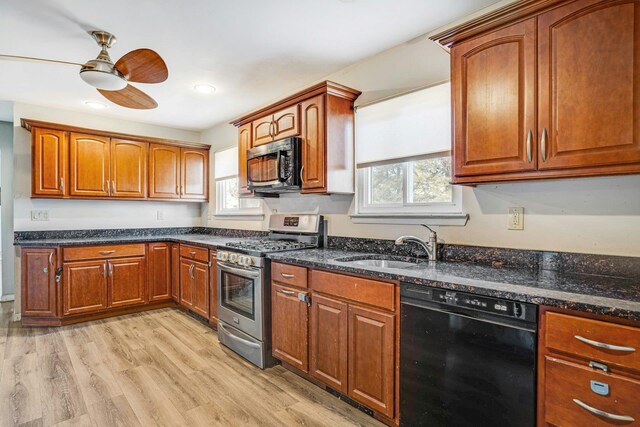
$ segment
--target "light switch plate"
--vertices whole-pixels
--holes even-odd
[[[508,210],[508,230],[524,230],[524,207],[509,207]]]
[[[165,215],[163,210],[157,210],[157,220],[163,220],[165,219]]]
[[[49,221],[49,211],[47,210],[31,210],[31,220],[34,221]]]

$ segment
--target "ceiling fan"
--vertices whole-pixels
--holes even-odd
[[[168,70],[164,61],[155,51],[148,49],[137,49],[127,53],[114,64],[109,55],[107,50],[115,44],[117,40],[115,36],[105,31],[92,31],[88,33],[96,40],[101,49],[99,54],[96,58],[83,63],[79,63],[22,56],[0,54],[0,59],[9,59],[28,60],[59,63],[80,66],[79,75],[85,82],[94,87],[106,98],[110,101],[124,107],[136,109],[152,109],[157,107],[157,101],[128,83],[160,83],[166,80],[168,76]]]

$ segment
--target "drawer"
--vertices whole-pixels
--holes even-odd
[[[183,257],[203,262],[209,262],[209,250],[204,248],[180,244],[180,256]]]
[[[145,256],[145,244],[126,244],[124,245],[111,245],[89,246],[67,247],[63,248],[63,261],[72,261],[81,260],[100,259],[124,257],[139,256]]]
[[[273,262],[271,268],[271,277],[272,281],[276,281],[282,283],[304,288],[307,288],[307,268],[303,267]]]
[[[384,282],[322,271],[312,270],[310,288],[319,292],[390,310],[395,310],[395,284]]]
[[[545,342],[547,348],[575,355],[579,357],[625,367],[640,371],[640,328],[627,326],[551,312],[547,312],[545,316],[546,320],[545,331]],[[599,347],[603,344],[607,344],[617,347],[609,348]]]
[[[630,417],[640,422],[640,406],[637,399],[640,394],[640,381],[613,374],[609,374],[586,367],[550,357],[546,357],[545,364],[545,388],[544,392],[545,410],[545,421],[550,424],[560,426],[630,425],[633,421],[616,420],[604,414],[597,415],[576,403],[575,399],[590,407],[613,415]]]

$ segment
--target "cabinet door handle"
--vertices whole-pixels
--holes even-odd
[[[636,420],[632,417],[623,415],[612,414],[592,407],[586,404],[578,399],[573,399],[574,403],[575,403],[584,409],[592,413],[602,417],[614,420],[632,422]]]
[[[103,255],[107,255],[112,254],[116,252],[115,250],[108,250],[104,251],[99,251],[99,254]]]
[[[281,276],[284,278],[291,279],[295,277],[295,275],[286,273],[281,273]]]
[[[296,294],[294,291],[285,290],[283,289],[279,289],[278,292],[283,293],[281,294],[292,296]]]
[[[278,126],[276,121],[274,121],[272,122],[273,126],[273,139],[274,137],[274,140],[278,133]]]
[[[302,165],[300,171],[300,179],[302,184],[306,183],[305,182],[303,177],[304,165]]]
[[[111,278],[113,275],[113,264],[111,263],[107,263],[108,267],[108,274]]]
[[[110,189],[110,183],[108,179],[106,182],[107,192],[107,194],[110,194],[111,190]]]
[[[179,195],[180,195],[179,186],[180,185],[176,185],[176,194]]]
[[[111,188],[115,194],[116,191],[116,187],[115,182],[113,179],[111,182]]]
[[[191,279],[195,279],[195,277],[193,273],[194,271],[195,265],[193,264],[192,263],[189,270],[189,274],[191,278]]]
[[[49,263],[52,267],[54,265],[53,260],[53,258],[54,252],[52,251],[49,256]]]
[[[547,156],[546,154],[547,136],[547,132],[546,128],[543,128],[541,139],[541,149],[542,161],[546,161]]]
[[[64,191],[64,178],[60,177],[60,188],[63,193]]]
[[[533,136],[532,131],[530,129],[527,135],[526,146],[526,150],[527,158],[529,163],[532,163],[532,140]]]
[[[614,351],[629,352],[635,352],[636,349],[633,347],[614,345],[600,342],[596,341],[583,337],[579,335],[575,335],[574,338],[575,338],[582,342],[592,346],[605,349]]]
[[[107,278],[107,262],[105,261],[103,265],[103,277]]]

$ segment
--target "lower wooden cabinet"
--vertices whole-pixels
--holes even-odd
[[[308,296],[308,292],[294,288],[282,286],[274,282],[272,286],[271,296],[272,300],[272,350],[273,356],[290,365],[304,372],[308,372],[308,307],[306,303],[299,299],[299,293]]]
[[[347,337],[348,307],[347,303],[314,293],[312,297],[310,333],[310,375],[323,382],[332,388],[345,394],[348,394],[347,383]]]
[[[209,297],[209,264],[183,257],[180,260],[179,272],[180,270],[180,304],[185,307],[202,316],[209,318],[209,308],[210,304]]]
[[[172,299],[172,288],[173,284],[172,275],[172,249],[170,244],[166,243],[151,243],[148,245],[147,256],[149,300],[150,302],[168,300]]]
[[[22,289],[21,310],[22,317],[53,317],[58,316],[58,296],[57,292],[55,272],[57,264],[57,252],[55,248],[27,248],[21,250],[21,285]]]
[[[349,396],[370,408],[392,418],[394,412],[395,354],[395,315],[352,305],[350,305],[348,314],[349,356],[349,372],[348,376]]]
[[[144,257],[131,257],[111,260],[107,261],[108,271],[108,305],[112,308],[143,304],[145,303],[146,275],[145,261]]]
[[[193,308],[193,283],[192,278],[191,271],[193,264],[191,260],[182,258],[179,263],[180,281],[180,305],[181,305],[187,308]]]
[[[107,300],[107,280],[108,268],[106,260],[92,260],[88,261],[77,261],[65,263],[63,267],[63,316],[94,312],[104,310],[108,307]]]

